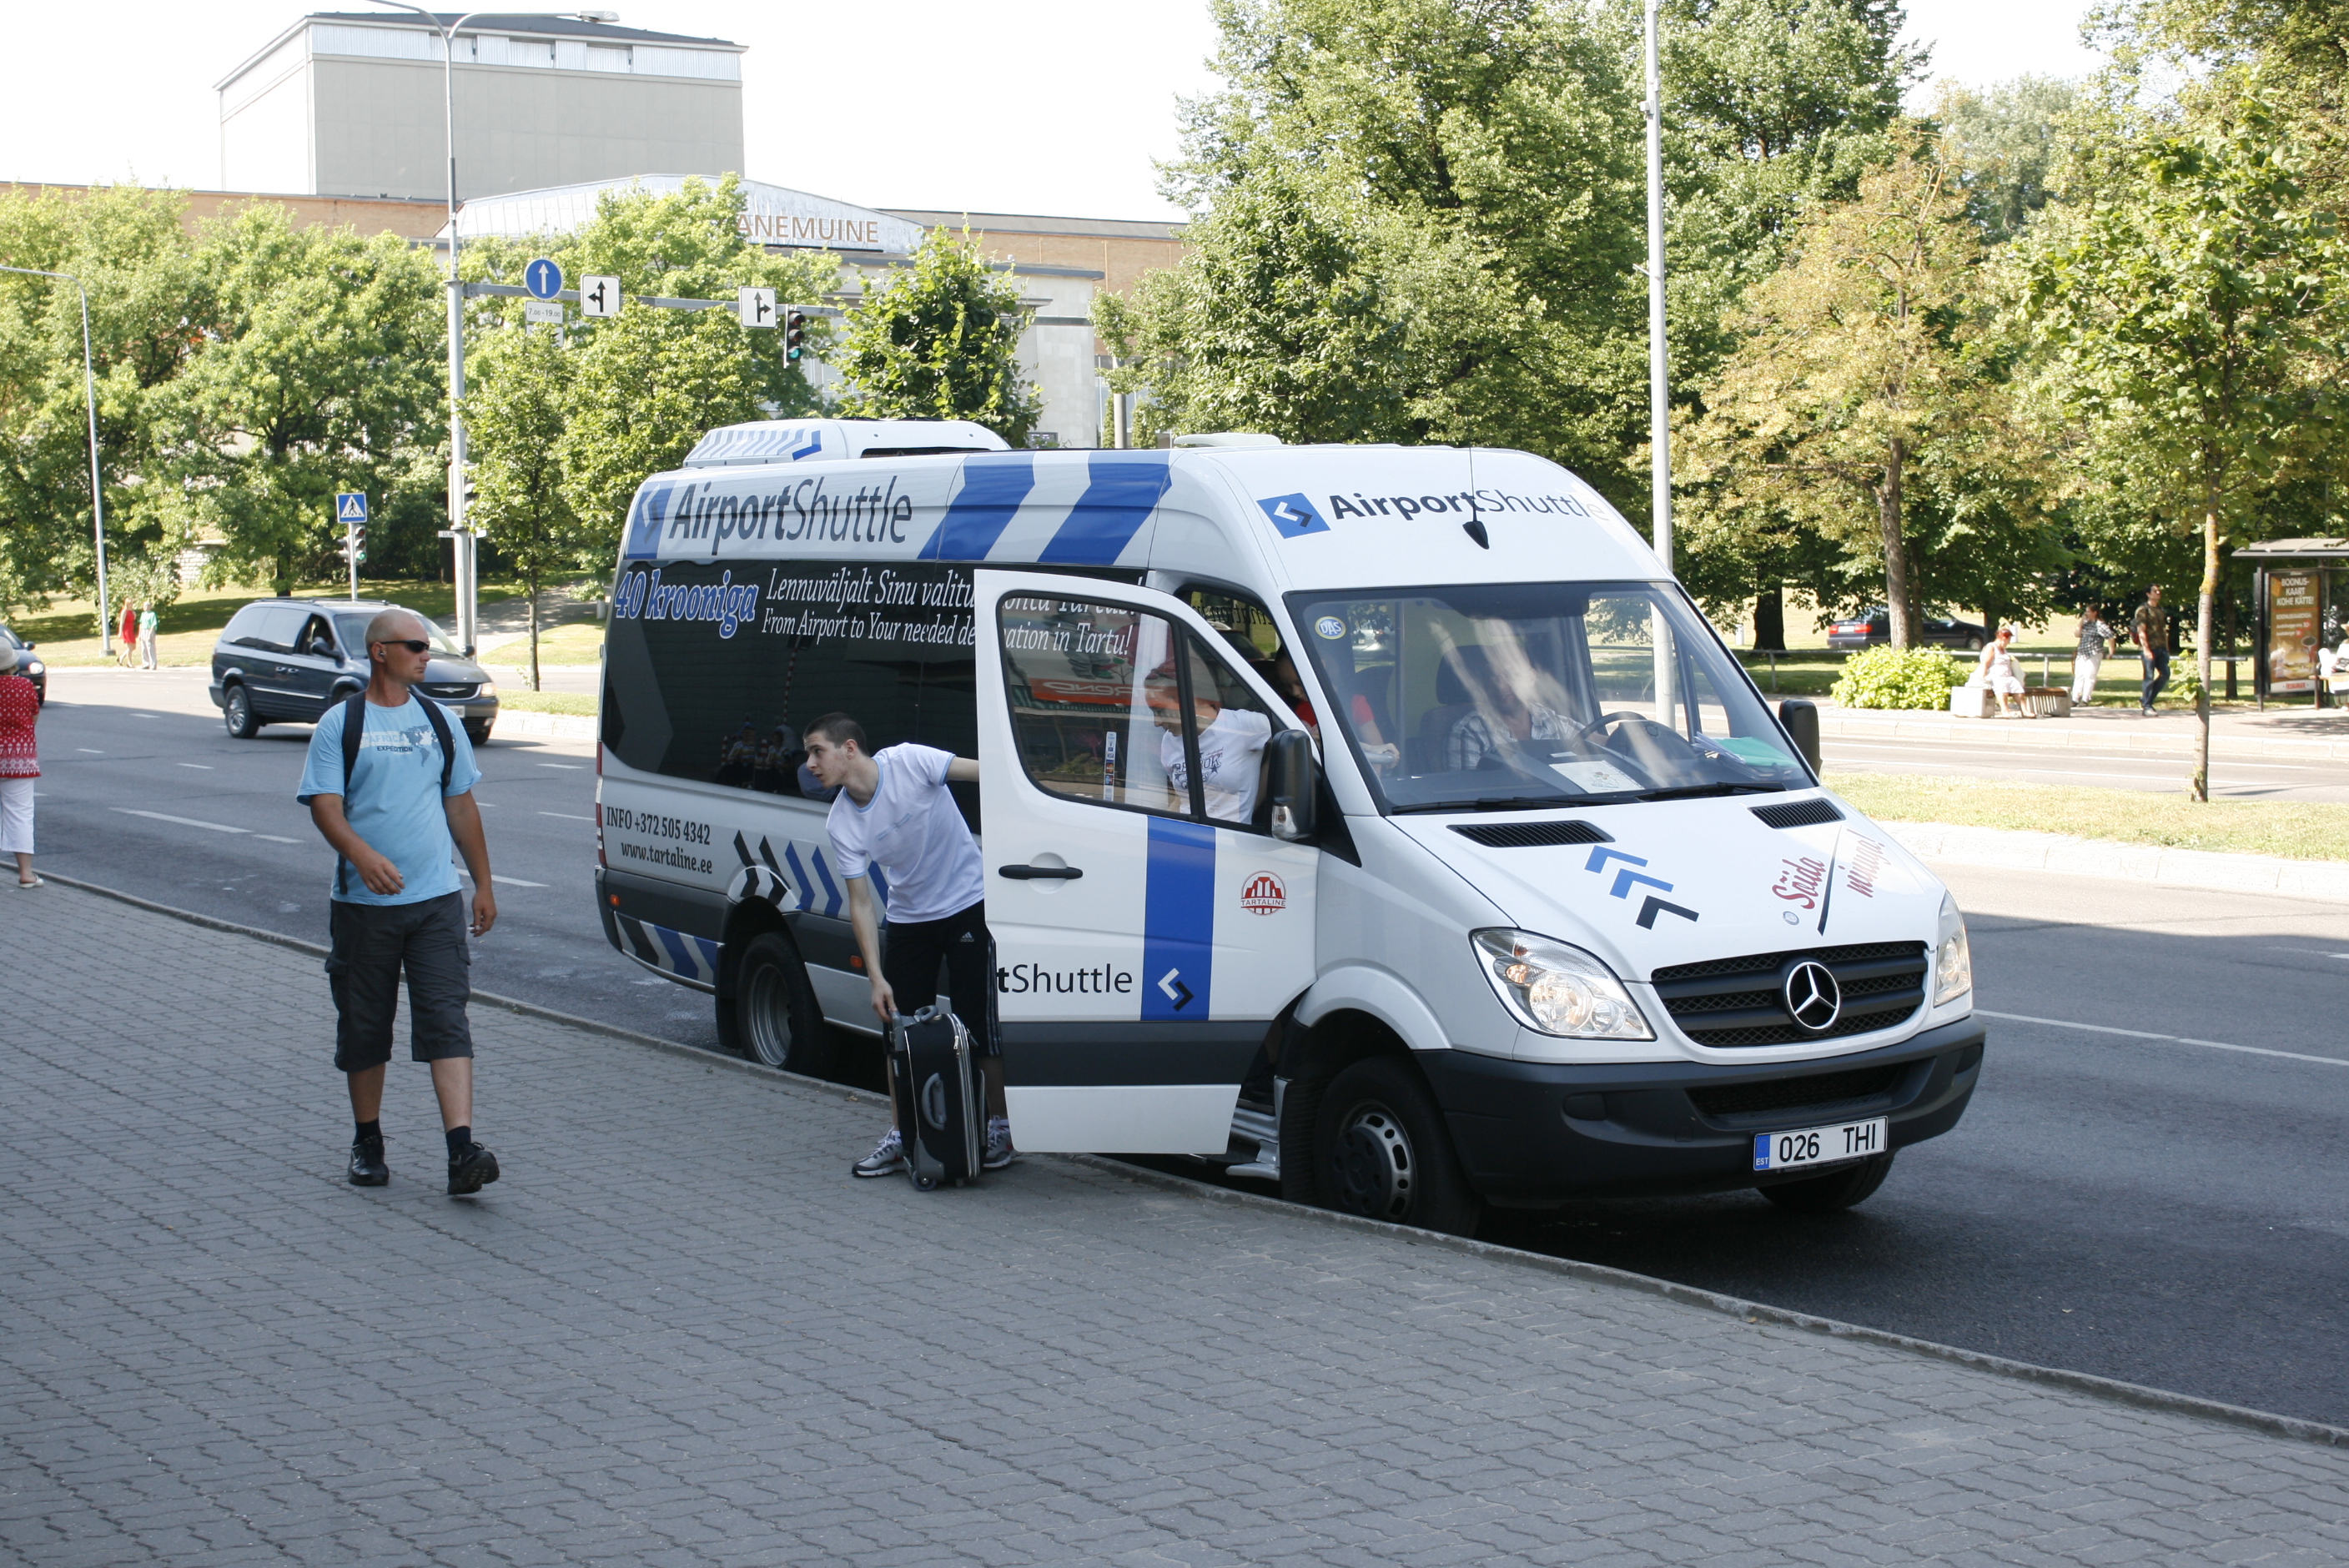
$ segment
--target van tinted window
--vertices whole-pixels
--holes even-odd
[[[283,654],[290,651],[292,636],[302,622],[299,609],[273,603],[251,603],[239,611],[222,633],[223,641],[230,645],[263,652]]]
[[[824,713],[844,711],[862,722],[875,749],[909,740],[975,758],[978,743],[970,569],[932,562],[633,563],[623,572],[616,589],[606,649],[602,738],[623,763],[667,775],[786,795],[800,794],[804,727]],[[955,793],[975,820],[976,790],[958,785]]]

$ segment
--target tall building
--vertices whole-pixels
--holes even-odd
[[[453,92],[459,199],[613,179],[648,170],[713,175],[742,170],[741,46],[547,15],[488,14],[472,16],[454,38]],[[319,13],[303,18],[219,83],[222,188],[316,195],[438,199],[448,191],[440,35],[415,15]]]

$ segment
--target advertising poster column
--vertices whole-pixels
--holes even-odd
[[[2317,654],[2320,644],[2320,573],[2313,569],[2272,570],[2268,575],[2267,645],[2261,650],[2269,694],[2313,692],[2317,688]]]

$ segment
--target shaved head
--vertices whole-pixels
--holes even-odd
[[[417,614],[404,609],[393,608],[379,612],[368,624],[365,636],[369,645],[381,642],[429,639],[429,632]]]

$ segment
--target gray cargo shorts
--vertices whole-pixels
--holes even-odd
[[[409,991],[412,1059],[424,1062],[474,1055],[466,1008],[470,996],[469,921],[464,895],[455,892],[412,903],[378,905],[331,901],[331,949],[325,966],[338,1016],[335,1066],[347,1074],[385,1065],[390,1057],[399,979],[405,971]]]

